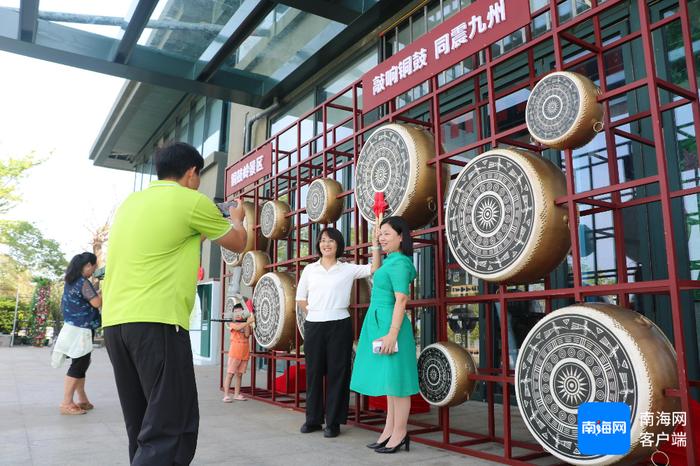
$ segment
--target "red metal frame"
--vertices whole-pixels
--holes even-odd
[[[545,300],[546,312],[552,311],[552,299],[570,298],[578,302],[589,296],[615,295],[621,305],[628,306],[630,294],[657,294],[669,296],[675,348],[678,355],[679,390],[671,389],[666,393],[680,398],[682,409],[689,413],[690,386],[700,386],[700,381],[688,379],[680,297],[681,291],[700,289],[700,280],[681,280],[678,275],[671,207],[672,198],[700,193],[700,187],[670,191],[661,114],[685,104],[693,108],[695,135],[700,135],[700,110],[687,0],[681,0],[677,13],[651,23],[647,2],[635,0],[641,24],[640,30],[605,43],[602,37],[600,15],[629,0],[593,1],[590,9],[560,24],[556,0],[550,0],[546,6],[530,14],[532,19],[548,13],[551,20],[551,29],[534,38],[528,29],[526,43],[498,57],[493,57],[491,47],[484,48],[482,65],[439,87],[437,75],[429,80],[429,93],[398,109],[395,100],[386,103],[383,117],[367,125],[360,104],[361,81],[353,83],[325,102],[315,107],[266,141],[273,144],[274,176],[247,187],[240,195],[258,205],[269,197],[275,198],[288,194],[295,196],[295,208],[290,212],[294,225],[294,239],[288,241],[286,258],[278,258],[279,242],[272,248],[270,269],[293,272],[298,280],[303,265],[315,259],[310,242],[311,222],[302,222],[301,187],[313,181],[312,170],[321,176],[331,176],[356,161],[365,136],[375,128],[389,121],[409,121],[429,126],[435,137],[436,156],[432,161],[436,166],[440,186],[443,164],[463,166],[466,152],[507,143],[537,151],[544,148],[515,139],[526,130],[525,123],[497,132],[496,100],[517,90],[531,88],[541,76],[535,76],[534,51],[538,45],[552,41],[556,70],[576,69],[592,59],[596,59],[601,91],[600,101],[605,105],[605,136],[610,186],[577,193],[573,170],[574,158],[572,150],[563,151],[568,193],[555,201],[568,209],[572,249],[573,282],[571,287],[552,288],[548,278],[544,282],[544,289],[531,291],[501,285],[479,296],[446,297],[447,247],[444,234],[444,212],[439,208],[436,224],[419,231],[415,235],[431,234],[434,240],[422,240],[418,247],[432,249],[435,259],[435,282],[437,294],[434,298],[416,298],[413,292],[409,308],[428,306],[436,308],[439,341],[447,340],[447,307],[457,304],[485,303],[486,336],[485,367],[472,377],[486,384],[488,435],[460,430],[450,426],[450,408],[439,408],[437,425],[411,421],[414,441],[506,464],[523,465],[528,461],[546,455],[538,444],[512,440],[510,396],[515,375],[509,368],[507,306],[510,301]],[[635,282],[628,276],[624,244],[622,208],[661,202],[668,278]],[[613,217],[616,260],[616,284],[588,286],[583,283],[577,219],[600,212],[611,212]],[[653,31],[676,21],[680,21],[690,90],[657,78],[652,40]],[[264,390],[256,386],[256,370],[251,370],[251,385],[245,389],[252,398],[303,411],[304,402],[297,385],[292,395],[277,393],[275,389],[276,362],[283,360],[287,369],[294,363],[298,369],[304,358],[299,350],[301,339],[297,333],[294,352],[253,352],[251,368],[261,359],[269,362]],[[618,47],[638,39],[642,42],[646,77],[612,90],[606,86],[604,56]],[[657,175],[620,183],[615,136],[620,136],[656,148]],[[473,110],[478,141],[451,151],[443,150],[441,124]],[[519,54],[527,54],[530,69],[527,80],[496,92],[494,81],[494,68]],[[651,108],[615,121],[610,120],[610,102],[615,98],[645,86],[649,93]],[[439,95],[469,80],[474,82],[474,102],[446,115],[440,115]],[[369,260],[368,228],[354,206],[344,211],[354,213],[355,242],[348,241],[347,253],[357,262]],[[356,394],[352,421],[357,425],[376,431],[381,430],[382,414],[368,410],[366,399]],[[653,141],[620,129],[624,125],[645,118],[652,118]],[[645,198],[622,201],[623,190],[658,183],[659,193]],[[302,122],[319,114],[323,130],[308,140],[302,140]],[[700,427],[688,419],[687,436],[688,466],[697,464],[692,432]],[[502,393],[503,433],[497,432],[495,417],[495,392],[500,384]],[[576,37],[575,28],[588,20],[593,24],[593,42]],[[489,442],[503,444],[503,455],[498,455],[471,448],[475,445]],[[563,41],[578,46],[583,55],[568,61],[564,58]],[[407,118],[406,113],[425,104],[429,118],[427,122]],[[353,305],[355,334],[359,334],[362,313],[368,305],[364,304]],[[674,93],[679,99],[663,106],[659,100],[659,88]],[[349,114],[335,125],[328,122],[329,108]],[[494,303],[499,303],[499,333],[492,332]],[[500,361],[495,361],[492,344],[500,339],[501,345]],[[352,134],[338,138],[339,128],[352,124]],[[292,148],[282,145],[290,134],[296,138]],[[528,454],[513,456],[513,447],[529,450]],[[442,432],[441,441],[420,434]],[[488,106],[489,120],[483,122],[481,108]],[[352,101],[351,107],[338,102],[348,95]],[[438,193],[438,205],[444,205],[444,193]],[[338,196],[344,199],[354,192],[349,189]],[[484,84],[489,92],[484,99],[480,94]],[[222,264],[222,277],[228,277],[226,266]],[[307,248],[305,256],[301,256],[302,246]],[[479,81],[485,72],[486,84]]]

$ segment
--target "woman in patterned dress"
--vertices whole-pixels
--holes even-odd
[[[90,364],[92,345],[95,330],[101,326],[101,316],[98,308],[102,306],[102,299],[92,285],[88,278],[95,272],[97,259],[95,255],[89,252],[84,252],[73,257],[66,270],[64,290],[61,304],[64,320],[64,325],[57,339],[54,353],[60,352],[71,358],[71,364],[67,372],[64,385],[64,398],[60,406],[61,414],[72,415],[83,414],[94,407],[90,402],[85,391],[85,375]],[[77,404],[73,399],[77,395]]]

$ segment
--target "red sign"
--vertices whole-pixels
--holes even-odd
[[[228,196],[244,188],[250,184],[267,175],[271,174],[272,170],[272,146],[269,142],[241,160],[233,164],[226,169],[226,185],[225,194]]]
[[[509,34],[529,24],[530,20],[529,0],[477,0],[437,27],[375,67],[362,77],[363,93],[363,111],[368,111],[410,90],[440,72],[454,65]]]

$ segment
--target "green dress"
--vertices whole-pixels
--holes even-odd
[[[374,354],[372,350],[372,341],[385,336],[390,330],[395,301],[395,291],[409,295],[409,286],[416,276],[416,271],[411,259],[399,252],[388,254],[381,267],[374,274],[370,305],[363,323],[357,348],[350,386],[351,390],[370,396],[387,396],[406,397],[419,392],[416,352],[416,346],[410,320],[405,315],[397,338],[398,352],[388,355]]]

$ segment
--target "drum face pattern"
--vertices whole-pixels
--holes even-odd
[[[673,371],[675,354],[667,339],[651,322],[635,312],[605,304],[568,306],[550,314],[535,325],[526,338],[521,348],[516,365],[516,394],[521,415],[531,433],[543,447],[564,461],[575,464],[606,464],[619,460],[620,455],[582,455],[577,449],[577,408],[584,402],[624,402],[630,407],[632,448],[639,442],[641,413],[668,408],[674,401],[663,396],[664,388],[678,385]],[[670,367],[658,374],[652,370],[658,362],[669,363]],[[648,341],[653,340],[645,347],[639,347],[638,341]]]
[[[430,223],[436,214],[437,180],[435,168],[426,163],[435,157],[434,139],[429,132],[407,125],[389,124],[378,128],[364,144],[357,162],[355,186],[355,199],[361,214],[368,222],[374,222],[376,218],[373,211],[375,192],[383,192],[388,206],[384,216],[400,215],[414,228]],[[442,181],[441,189],[445,190],[448,180],[446,171]]]
[[[550,147],[561,149],[573,149],[586,144],[595,136],[596,130],[602,129],[602,105],[597,102],[598,90],[594,84],[587,78],[579,74],[568,72],[555,72],[545,77],[536,85],[528,99],[526,111],[526,121],[528,129],[534,139]]]
[[[261,231],[265,237],[269,238],[273,230],[275,221],[275,211],[274,204],[268,202],[263,205],[261,212]]]
[[[242,224],[247,234],[247,238],[245,247],[243,251],[239,253],[231,251],[223,247],[220,248],[223,260],[228,266],[236,266],[240,265],[246,252],[253,250],[255,246],[255,241],[256,233],[254,229],[255,219],[255,211],[254,204],[245,200],[242,204],[245,212],[245,216]],[[258,247],[264,249],[267,244],[267,239],[258,232]]]
[[[241,264],[242,270],[241,279],[246,286],[255,286],[257,282],[265,272],[265,267],[271,262],[268,254],[262,251],[248,251],[243,256]]]
[[[469,380],[468,376],[476,372],[476,366],[471,356],[465,349],[451,342],[445,342],[429,345],[422,351],[418,360],[419,386],[422,397],[429,403],[436,406],[454,406],[462,403],[468,399],[472,392],[475,385],[473,381]]]
[[[554,198],[566,193],[564,174],[551,163],[533,154],[505,149],[497,149],[485,153],[472,160],[459,174],[448,197],[446,211],[448,244],[458,263],[470,274],[488,281],[506,281],[513,282],[540,278],[563,260],[570,246],[568,228],[565,209],[554,204]]]
[[[267,349],[289,349],[294,337],[294,287],[292,278],[286,274],[270,272],[264,275],[258,282],[255,288],[253,296],[256,323],[254,334],[256,341],[263,347]]]
[[[220,247],[223,260],[227,265],[237,265],[240,261],[241,254],[231,251],[223,247]]]
[[[224,309],[224,319],[233,318],[233,309],[236,302],[233,297],[230,297],[230,296],[226,298]]]
[[[289,205],[281,201],[268,201],[262,207],[260,216],[261,230],[262,234],[267,238],[272,239],[278,239],[286,237],[290,230],[291,222],[291,218],[285,216],[290,212]]]
[[[338,220],[342,214],[343,204],[342,200],[337,199],[337,195],[342,191],[342,186],[335,180],[328,178],[316,179],[310,184],[306,199],[306,208],[308,217],[312,222],[321,223],[332,223]]]
[[[306,318],[306,312],[298,305],[296,305],[295,309],[296,319],[296,323],[299,333],[303,340],[304,336],[304,325]]]

